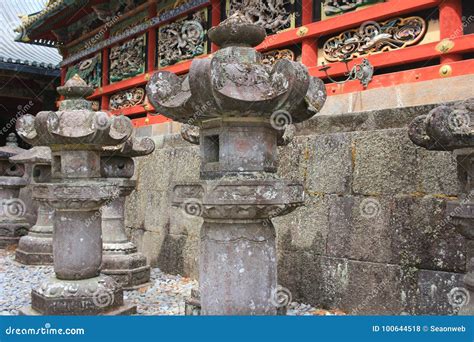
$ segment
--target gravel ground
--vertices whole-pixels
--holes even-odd
[[[197,282],[188,278],[163,273],[157,267],[151,270],[151,285],[135,291],[124,291],[124,299],[128,302],[137,305],[137,311],[139,315],[184,315],[184,301],[189,298],[193,287],[197,287]],[[0,315],[17,315],[19,308],[30,305],[30,293],[32,288],[54,274],[52,266],[26,266],[14,261],[14,251],[0,250]],[[288,308],[288,315],[327,315],[342,314],[341,312],[333,311],[319,310],[308,305],[292,302]]]

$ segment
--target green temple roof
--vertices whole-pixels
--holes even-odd
[[[26,66],[45,69],[57,69],[62,57],[55,48],[21,43],[15,41],[17,34],[14,29],[23,26],[22,22],[26,17],[33,18],[48,5],[48,0],[2,0],[0,3],[0,16],[1,30],[0,39],[0,69],[13,65],[17,67]],[[35,13],[27,17],[27,13]],[[19,18],[23,15],[23,19]]]

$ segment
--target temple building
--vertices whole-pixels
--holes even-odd
[[[1,26],[0,31],[0,124],[0,145],[5,144],[7,135],[14,131],[15,122],[18,117],[27,113],[34,114],[42,110],[56,109],[56,93],[55,88],[60,84],[60,74],[59,63],[62,58],[55,48],[27,44],[15,41],[16,34],[13,30],[22,23],[19,15],[39,12],[45,7],[46,1],[27,0],[23,1],[5,0],[2,4],[0,15]]]
[[[218,49],[207,39],[207,30],[238,10],[267,29],[267,38],[258,48],[269,65],[281,58],[302,61],[309,69],[311,74],[325,80],[330,98],[326,110],[352,112],[449,101],[463,98],[469,82],[458,82],[458,77],[469,78],[474,71],[473,51],[474,47],[474,8],[469,0],[323,0],[274,0],[270,1],[238,0],[149,0],[104,1],[100,0],[50,0],[41,10],[22,17],[22,24],[16,28],[16,41],[58,48],[64,58],[61,64],[61,84],[77,73],[96,89],[90,98],[98,109],[129,116],[145,135],[171,132],[177,127],[165,117],[149,115],[155,111],[146,99],[144,87],[155,70],[168,70],[181,75],[187,73],[192,59],[204,57]],[[159,123],[167,124],[151,127]],[[441,91],[449,88],[450,92]]]

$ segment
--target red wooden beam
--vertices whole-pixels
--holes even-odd
[[[305,25],[306,32],[302,34],[300,28],[296,28],[291,30],[285,31],[278,34],[269,36],[265,41],[258,46],[258,49],[264,50],[268,50],[290,44],[298,43],[304,39],[311,38],[315,38],[332,33],[339,32],[359,25],[366,21],[373,20],[380,20],[391,17],[395,15],[401,15],[428,8],[436,7],[442,0],[392,0],[388,2],[376,4],[367,8],[352,12],[339,16],[321,21],[310,23]]]
[[[169,119],[162,115],[157,115],[153,116],[151,115],[147,115],[147,117],[132,119],[132,124],[136,127],[140,127],[153,124],[157,124],[171,121],[173,121]]]
[[[90,99],[94,99],[101,96],[105,94],[110,94],[122,90],[146,84],[150,77],[151,73],[144,73],[146,74],[139,75],[132,78],[108,85],[98,89],[88,98]],[[165,68],[160,69],[160,71],[169,71],[178,74],[182,74],[188,72],[191,64],[192,60],[188,60]]]
[[[440,33],[441,39],[453,39],[459,37],[463,35],[462,7],[461,0],[444,0],[440,5],[439,9],[440,23]],[[449,54],[441,58],[441,63],[449,63],[461,60],[462,56],[453,54]]]
[[[404,84],[427,81],[443,78],[442,77],[440,72],[441,66],[437,65],[428,67],[375,76],[367,89],[372,89],[384,87],[389,87]],[[359,81],[351,81],[344,84],[327,84],[326,88],[329,96],[358,92],[365,90]],[[450,66],[452,70],[450,77],[474,74],[474,60],[470,59],[452,63]]]

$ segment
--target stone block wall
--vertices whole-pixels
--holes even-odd
[[[304,182],[307,198],[306,205],[289,215],[272,220],[276,228],[279,259],[279,283],[292,291],[293,299],[324,308],[336,308],[354,314],[451,314],[454,310],[452,300],[457,287],[462,287],[462,276],[466,265],[465,240],[447,223],[446,202],[459,194],[455,160],[448,152],[429,152],[414,145],[408,139],[406,125],[416,116],[428,112],[433,105],[337,115],[320,115],[297,127],[298,135],[290,145],[280,149],[280,176],[291,179],[298,179]],[[127,200],[126,224],[133,239],[152,264],[169,273],[178,273],[195,278],[198,271],[199,231],[202,219],[184,214],[180,209],[170,207],[168,191],[172,182],[197,180],[199,176],[199,147],[188,144],[176,135],[154,137],[158,147],[154,154],[139,160],[137,170],[138,189]]]

